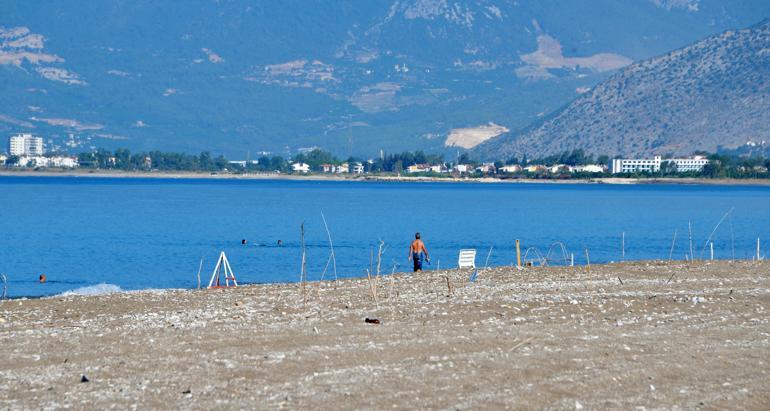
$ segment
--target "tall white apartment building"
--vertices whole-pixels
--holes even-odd
[[[42,156],[44,152],[43,145],[43,139],[40,137],[35,137],[30,134],[21,134],[21,133],[9,138],[9,154],[13,156]]]
[[[670,163],[675,166],[677,172],[701,171],[705,165],[709,163],[709,160],[703,156],[695,156],[691,158],[682,158],[664,159],[660,156],[654,156],[653,159],[613,159],[611,165],[611,172],[614,174],[623,173],[646,172],[659,172],[662,163]]]

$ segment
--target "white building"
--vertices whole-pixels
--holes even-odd
[[[259,163],[258,160],[231,160],[227,162],[232,165],[239,166],[245,168],[249,165],[256,165]]]
[[[530,173],[536,173],[544,171],[547,169],[544,165],[532,165],[525,167],[524,170]]]
[[[454,171],[461,173],[468,173],[470,168],[470,166],[466,164],[458,164],[454,166]]]
[[[596,173],[600,173],[605,171],[605,167],[604,167],[600,165],[593,164],[589,164],[587,165],[583,165],[574,167],[573,169],[575,172]]]
[[[673,162],[676,167],[676,172],[687,172],[694,171],[698,172],[702,170],[705,165],[709,163],[709,160],[703,156],[694,156],[693,158],[673,159],[662,161],[668,161]]]
[[[522,167],[520,165],[514,164],[512,165],[506,165],[500,168],[499,171],[507,173],[517,173],[522,171]]]
[[[308,164],[304,163],[293,163],[292,162],[291,167],[294,172],[308,173],[310,171],[310,167]]]
[[[60,156],[56,157],[48,157],[48,163],[47,167],[71,168],[75,168],[79,165],[78,161],[76,157],[69,157]]]
[[[28,134],[18,134],[9,138],[8,148],[9,146],[8,153],[12,156],[21,156],[26,154],[25,149],[25,144],[26,136],[32,137]]]
[[[364,165],[360,162],[354,162],[356,163],[352,163],[352,173],[357,174],[363,174],[364,172]]]
[[[350,168],[348,163],[343,163],[341,164],[336,166],[335,169],[335,173],[340,174],[349,173],[350,169]]]
[[[21,133],[9,138],[9,154],[12,156],[43,156],[43,139],[40,137],[35,137],[30,134],[21,134]]]
[[[476,171],[486,174],[489,174],[496,173],[496,169],[494,165],[494,163],[483,163],[475,168],[475,172]]]
[[[614,174],[622,173],[645,172],[659,172],[662,163],[669,163],[675,167],[676,172],[701,171],[705,165],[709,163],[709,160],[702,156],[697,156],[690,158],[684,158],[664,159],[660,156],[654,156],[653,159],[613,159],[611,165],[611,172]]]
[[[572,172],[572,168],[570,166],[562,164],[555,164],[557,165],[553,165],[548,168],[548,171],[553,174],[562,173]]]
[[[415,164],[407,167],[407,170],[406,168],[407,173],[414,173],[427,172],[431,171],[431,166],[427,164]]]
[[[72,157],[59,156],[55,157],[31,156],[20,156],[15,166],[18,167],[40,167],[45,168],[49,167],[60,168],[75,168],[79,166],[77,159],[78,158]]]

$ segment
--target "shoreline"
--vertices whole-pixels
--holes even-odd
[[[116,294],[134,294],[146,292],[151,293],[205,291],[209,289],[203,284],[201,288],[191,287],[177,287],[159,288],[151,287],[147,288],[123,289],[119,285],[111,283],[99,283],[95,284],[88,284],[58,293],[32,296],[12,296],[0,301],[28,301],[54,299],[66,297],[95,297]],[[620,267],[625,265],[646,264],[653,264],[657,265],[674,264],[686,265],[691,264],[686,260],[627,260],[623,261],[601,262],[592,264],[591,267]],[[274,282],[240,282],[238,287],[258,287],[275,286],[284,287],[299,286],[300,281],[278,281]],[[710,262],[735,264],[746,263],[755,263],[755,260],[742,260],[717,259],[713,260],[696,260],[693,265],[706,264]],[[392,275],[401,276],[417,276],[424,274],[436,273],[436,270],[426,270],[419,273],[414,273],[410,271],[398,272],[391,274],[380,274],[384,279]],[[537,266],[528,268],[542,268],[569,269],[578,270],[586,267],[582,265],[549,265],[545,266]],[[103,292],[83,293],[76,291],[87,289],[93,289],[100,286],[116,287],[117,290],[112,289]],[[492,266],[484,268],[477,267],[479,273],[489,270],[511,269],[511,266],[504,265],[502,266]],[[361,275],[350,277],[340,277],[338,281],[358,281],[367,280],[366,276]],[[334,280],[307,280],[306,284],[310,286],[326,283],[333,283]],[[459,271],[459,268],[449,268],[441,271]]]
[[[95,297],[116,294],[126,294],[178,292],[199,292],[211,290],[204,285],[200,288],[192,287],[183,287],[123,289],[116,284],[108,283],[98,283],[86,285],[58,293],[34,296],[12,296],[0,301],[27,301],[55,299],[69,297]],[[620,268],[624,266],[645,264],[650,265],[671,265],[694,266],[712,263],[723,264],[756,264],[756,260],[741,260],[716,259],[712,260],[698,260],[691,262],[684,260],[632,260],[593,263],[590,268],[609,269],[615,267]],[[268,287],[272,286],[285,287],[300,286],[300,281],[278,281],[274,282],[240,282],[239,287]],[[381,278],[388,278],[392,275],[398,276],[417,277],[439,272],[456,272],[461,270],[457,268],[449,268],[442,270],[426,270],[419,273],[414,273],[410,271],[398,272],[392,274],[382,273]],[[529,267],[525,269],[559,269],[584,270],[586,266],[582,265],[549,265]],[[119,289],[101,292],[87,293],[80,293],[75,291],[86,289],[92,289],[99,286],[115,287]],[[484,268],[477,267],[478,274],[488,271],[511,269],[511,266],[504,265],[502,266],[492,266]],[[334,283],[336,280],[307,280],[305,284],[310,287]],[[337,281],[360,281],[367,280],[367,276],[340,277]],[[766,260],[759,260],[760,265]]]
[[[470,178],[406,176],[371,175],[347,176],[316,174],[305,175],[287,174],[261,173],[235,174],[231,173],[181,172],[147,172],[92,170],[75,171],[67,170],[45,171],[23,170],[7,170],[0,170],[0,177],[63,177],[86,178],[116,178],[202,180],[255,180],[278,181],[297,181],[402,182],[461,183],[509,184],[561,184],[574,185],[597,184],[620,185],[679,185],[770,186],[770,179],[716,179],[683,177],[641,178],[602,177],[583,179],[548,179],[514,178],[503,179],[491,177]]]
[[[0,370],[0,409],[58,408],[343,409],[549,409],[716,408],[765,409],[770,400],[765,381],[770,368],[766,355],[770,342],[764,335],[770,324],[770,279],[767,262],[679,262],[640,261],[576,267],[489,268],[480,272],[475,282],[468,282],[469,270],[429,271],[412,275],[398,274],[371,281],[359,278],[306,283],[247,285],[229,289],[171,289],[0,302],[0,341],[3,345],[4,363]]]

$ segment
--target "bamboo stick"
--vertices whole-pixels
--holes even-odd
[[[673,237],[672,244],[669,255],[668,260],[669,261],[673,260],[672,259],[672,255],[674,250],[677,234],[677,229],[675,229]]]
[[[201,279],[200,274],[202,269],[203,261],[203,257],[201,257],[199,267],[199,269],[197,273],[197,289],[200,290],[201,288]]]
[[[703,258],[703,254],[709,242],[711,241],[714,234],[723,221],[731,214],[734,209],[734,207],[731,208],[731,209],[726,212],[718,222],[708,237],[701,251],[700,257],[701,259]]]
[[[376,296],[380,280],[381,278],[381,264],[382,256],[384,252],[384,248],[385,244],[384,241],[380,240],[380,243],[378,249],[377,264],[377,268],[375,280],[374,279],[375,285],[375,294]]]
[[[381,261],[383,253],[383,248],[385,244],[384,241],[380,240],[380,243],[378,247],[377,262],[377,268],[376,272],[378,278],[380,275],[381,265]]]
[[[488,268],[488,262],[492,252],[493,248],[491,245],[487,256],[485,262],[485,269]]]
[[[321,275],[320,280],[323,281],[325,277],[325,274],[327,271],[332,259],[332,256],[330,255],[324,268]]]
[[[336,259],[335,251],[334,251],[332,238],[325,217],[322,211],[321,213],[322,219],[326,230],[329,242],[330,248],[330,257],[332,261],[335,281],[339,278],[337,276]]]
[[[307,278],[306,271],[306,252],[304,234],[304,221],[301,224],[301,248],[302,252],[301,257],[301,271],[300,273],[301,291],[303,302],[303,306],[306,302],[306,276]]]
[[[688,229],[689,247],[690,251],[689,255],[689,259],[691,262],[694,258],[693,251],[692,232],[692,225],[691,221],[688,221]]]
[[[372,298],[376,305],[378,303],[376,291],[376,285],[373,283],[371,273],[367,268],[367,276],[370,288],[370,293]]]

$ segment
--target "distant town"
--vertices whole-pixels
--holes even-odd
[[[186,172],[292,174],[296,175],[323,174],[346,176],[381,175],[444,177],[497,178],[574,179],[600,177],[662,177],[741,178],[769,178],[770,159],[760,155],[719,154],[697,153],[688,157],[678,157],[657,155],[650,158],[611,158],[605,154],[595,157],[579,149],[539,159],[515,158],[490,162],[475,161],[465,152],[452,161],[446,161],[442,155],[427,154],[420,151],[391,154],[381,153],[378,158],[362,159],[351,157],[345,160],[338,159],[331,153],[318,148],[305,151],[287,159],[280,156],[262,155],[255,159],[230,160],[221,155],[214,157],[206,151],[197,155],[156,151],[132,153],[127,149],[108,150],[99,149],[74,155],[46,152],[43,137],[23,133],[9,136],[7,153],[0,155],[0,165],[8,169],[55,169],[114,170],[132,172],[188,171]]]

